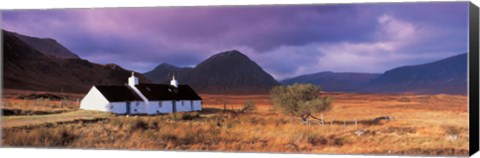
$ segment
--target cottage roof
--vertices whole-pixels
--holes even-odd
[[[175,86],[160,84],[138,84],[140,85],[136,85],[137,89],[149,100],[201,100],[201,98],[190,86],[186,85],[178,85],[177,89]]]
[[[142,98],[135,93],[130,87],[126,86],[106,86],[99,85],[95,86],[109,102],[128,101],[142,101]]]
[[[188,85],[178,85],[177,89],[174,86],[162,84],[139,84],[135,86],[147,99],[152,101],[159,100],[201,100],[200,96]],[[127,85],[118,86],[118,85],[113,86],[107,85],[96,85],[96,87],[109,102],[130,101],[142,101],[142,99],[132,88]]]

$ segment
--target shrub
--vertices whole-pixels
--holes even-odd
[[[257,117],[253,117],[249,118],[249,123],[253,125],[266,125],[266,123],[265,119]]]
[[[316,112],[322,112],[331,109],[331,101],[330,97],[320,97],[320,87],[310,84],[296,84],[288,86],[278,86],[273,88],[270,93],[275,108],[279,110],[283,113],[288,115],[301,117],[304,122],[307,122],[309,117],[312,117],[312,114]]]
[[[200,116],[198,112],[194,112],[192,113],[182,113],[181,115],[181,119],[184,120],[192,120],[200,117]]]
[[[244,105],[240,111],[242,113],[251,112],[256,110],[255,104],[251,101],[246,101]]]
[[[342,146],[344,144],[344,140],[342,138],[338,138],[333,135],[331,135],[326,138],[322,136],[311,135],[307,137],[307,142],[312,145],[315,146],[327,145],[330,146]]]
[[[322,145],[326,145],[328,142],[329,141],[325,138],[321,136],[312,135],[307,137],[307,142],[312,145],[315,146]]]
[[[453,136],[457,135],[457,136],[461,133],[459,129],[453,126],[446,126],[444,127],[445,133],[445,134],[449,135],[453,135]]]
[[[120,127],[120,129],[123,125],[123,120],[122,122],[121,118],[112,118],[111,121],[112,125],[116,127]]]
[[[148,121],[148,127],[152,129],[158,130],[159,128],[159,121],[157,120],[152,120]]]
[[[135,118],[135,119],[129,122],[129,126],[128,127],[131,131],[135,131],[136,130],[141,129],[143,130],[148,129],[148,125],[143,119],[139,118]]]

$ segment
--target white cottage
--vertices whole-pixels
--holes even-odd
[[[81,109],[90,110],[95,110],[115,113],[118,114],[146,114],[151,115],[156,114],[178,112],[198,111],[202,110],[202,100],[198,94],[188,85],[178,85],[178,82],[173,75],[170,85],[162,84],[140,84],[138,79],[132,72],[132,76],[128,78],[128,85],[107,86],[97,85],[93,86],[87,94],[82,100],[80,106]]]

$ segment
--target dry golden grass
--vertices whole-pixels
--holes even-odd
[[[2,94],[4,98],[17,98],[21,96],[25,96],[33,94],[53,94],[59,96],[65,97],[70,99],[71,100],[81,99],[85,94],[74,93],[60,92],[39,91],[26,90],[10,89],[9,89],[2,89]]]
[[[32,115],[53,114],[65,112],[73,111],[79,108],[79,103],[81,95],[77,94],[67,93],[45,92],[31,91],[21,90],[3,89],[1,104],[2,111],[4,116],[17,115]],[[25,99],[24,97],[39,95],[43,95],[46,94],[56,96],[62,98],[57,100],[45,98],[31,99]]]
[[[33,127],[21,126],[3,127],[4,134],[2,138],[4,146],[31,146],[40,147],[59,146],[73,148],[173,150],[231,151],[250,152],[284,152],[309,153],[364,154],[402,154],[425,155],[459,155],[466,156],[468,152],[468,108],[466,96],[441,95],[405,95],[328,93],[333,99],[333,109],[322,114],[315,114],[318,118],[322,115],[325,121],[323,125],[313,122],[309,125],[302,124],[298,119],[275,113],[273,109],[268,95],[202,95],[204,103],[204,110],[199,113],[182,113],[152,116],[125,116],[103,115],[101,119],[90,121],[76,121],[68,123],[41,125]],[[256,111],[243,114],[232,112],[239,110],[246,101],[252,101],[256,106]],[[362,124],[360,120],[371,120],[380,116],[391,116],[395,119],[389,121],[385,120],[378,124]],[[343,121],[350,122],[357,119],[359,123],[357,127],[351,123],[343,125]],[[73,117],[89,112],[80,111],[69,115]],[[3,117],[5,124],[12,120],[14,116]],[[42,137],[44,131],[49,131],[54,135]],[[227,103],[227,111],[223,112],[224,102]],[[40,119],[52,115],[40,116],[36,119]],[[68,141],[57,141],[64,138]]]

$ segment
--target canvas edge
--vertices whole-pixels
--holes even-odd
[[[479,148],[479,113],[480,115],[479,106],[479,45],[479,9],[476,5],[469,1],[469,64],[469,78],[468,76],[469,82],[468,92],[469,96],[469,129],[470,127],[469,134],[469,152],[470,156],[478,152]]]
[[[3,109],[4,103],[5,103],[3,95],[4,88],[3,90],[4,84],[3,85],[4,74],[3,76],[4,68],[4,57],[3,40],[3,28],[2,23],[3,19],[1,9],[0,12],[0,28],[2,28],[0,31],[0,43],[1,41],[0,48],[0,103],[0,108]],[[0,110],[0,118],[4,117],[3,116],[3,111],[4,110]],[[0,127],[3,127],[3,119],[0,119]],[[3,136],[3,128],[0,128],[0,136]],[[2,139],[0,139],[0,147],[2,147],[3,141],[2,143]]]

